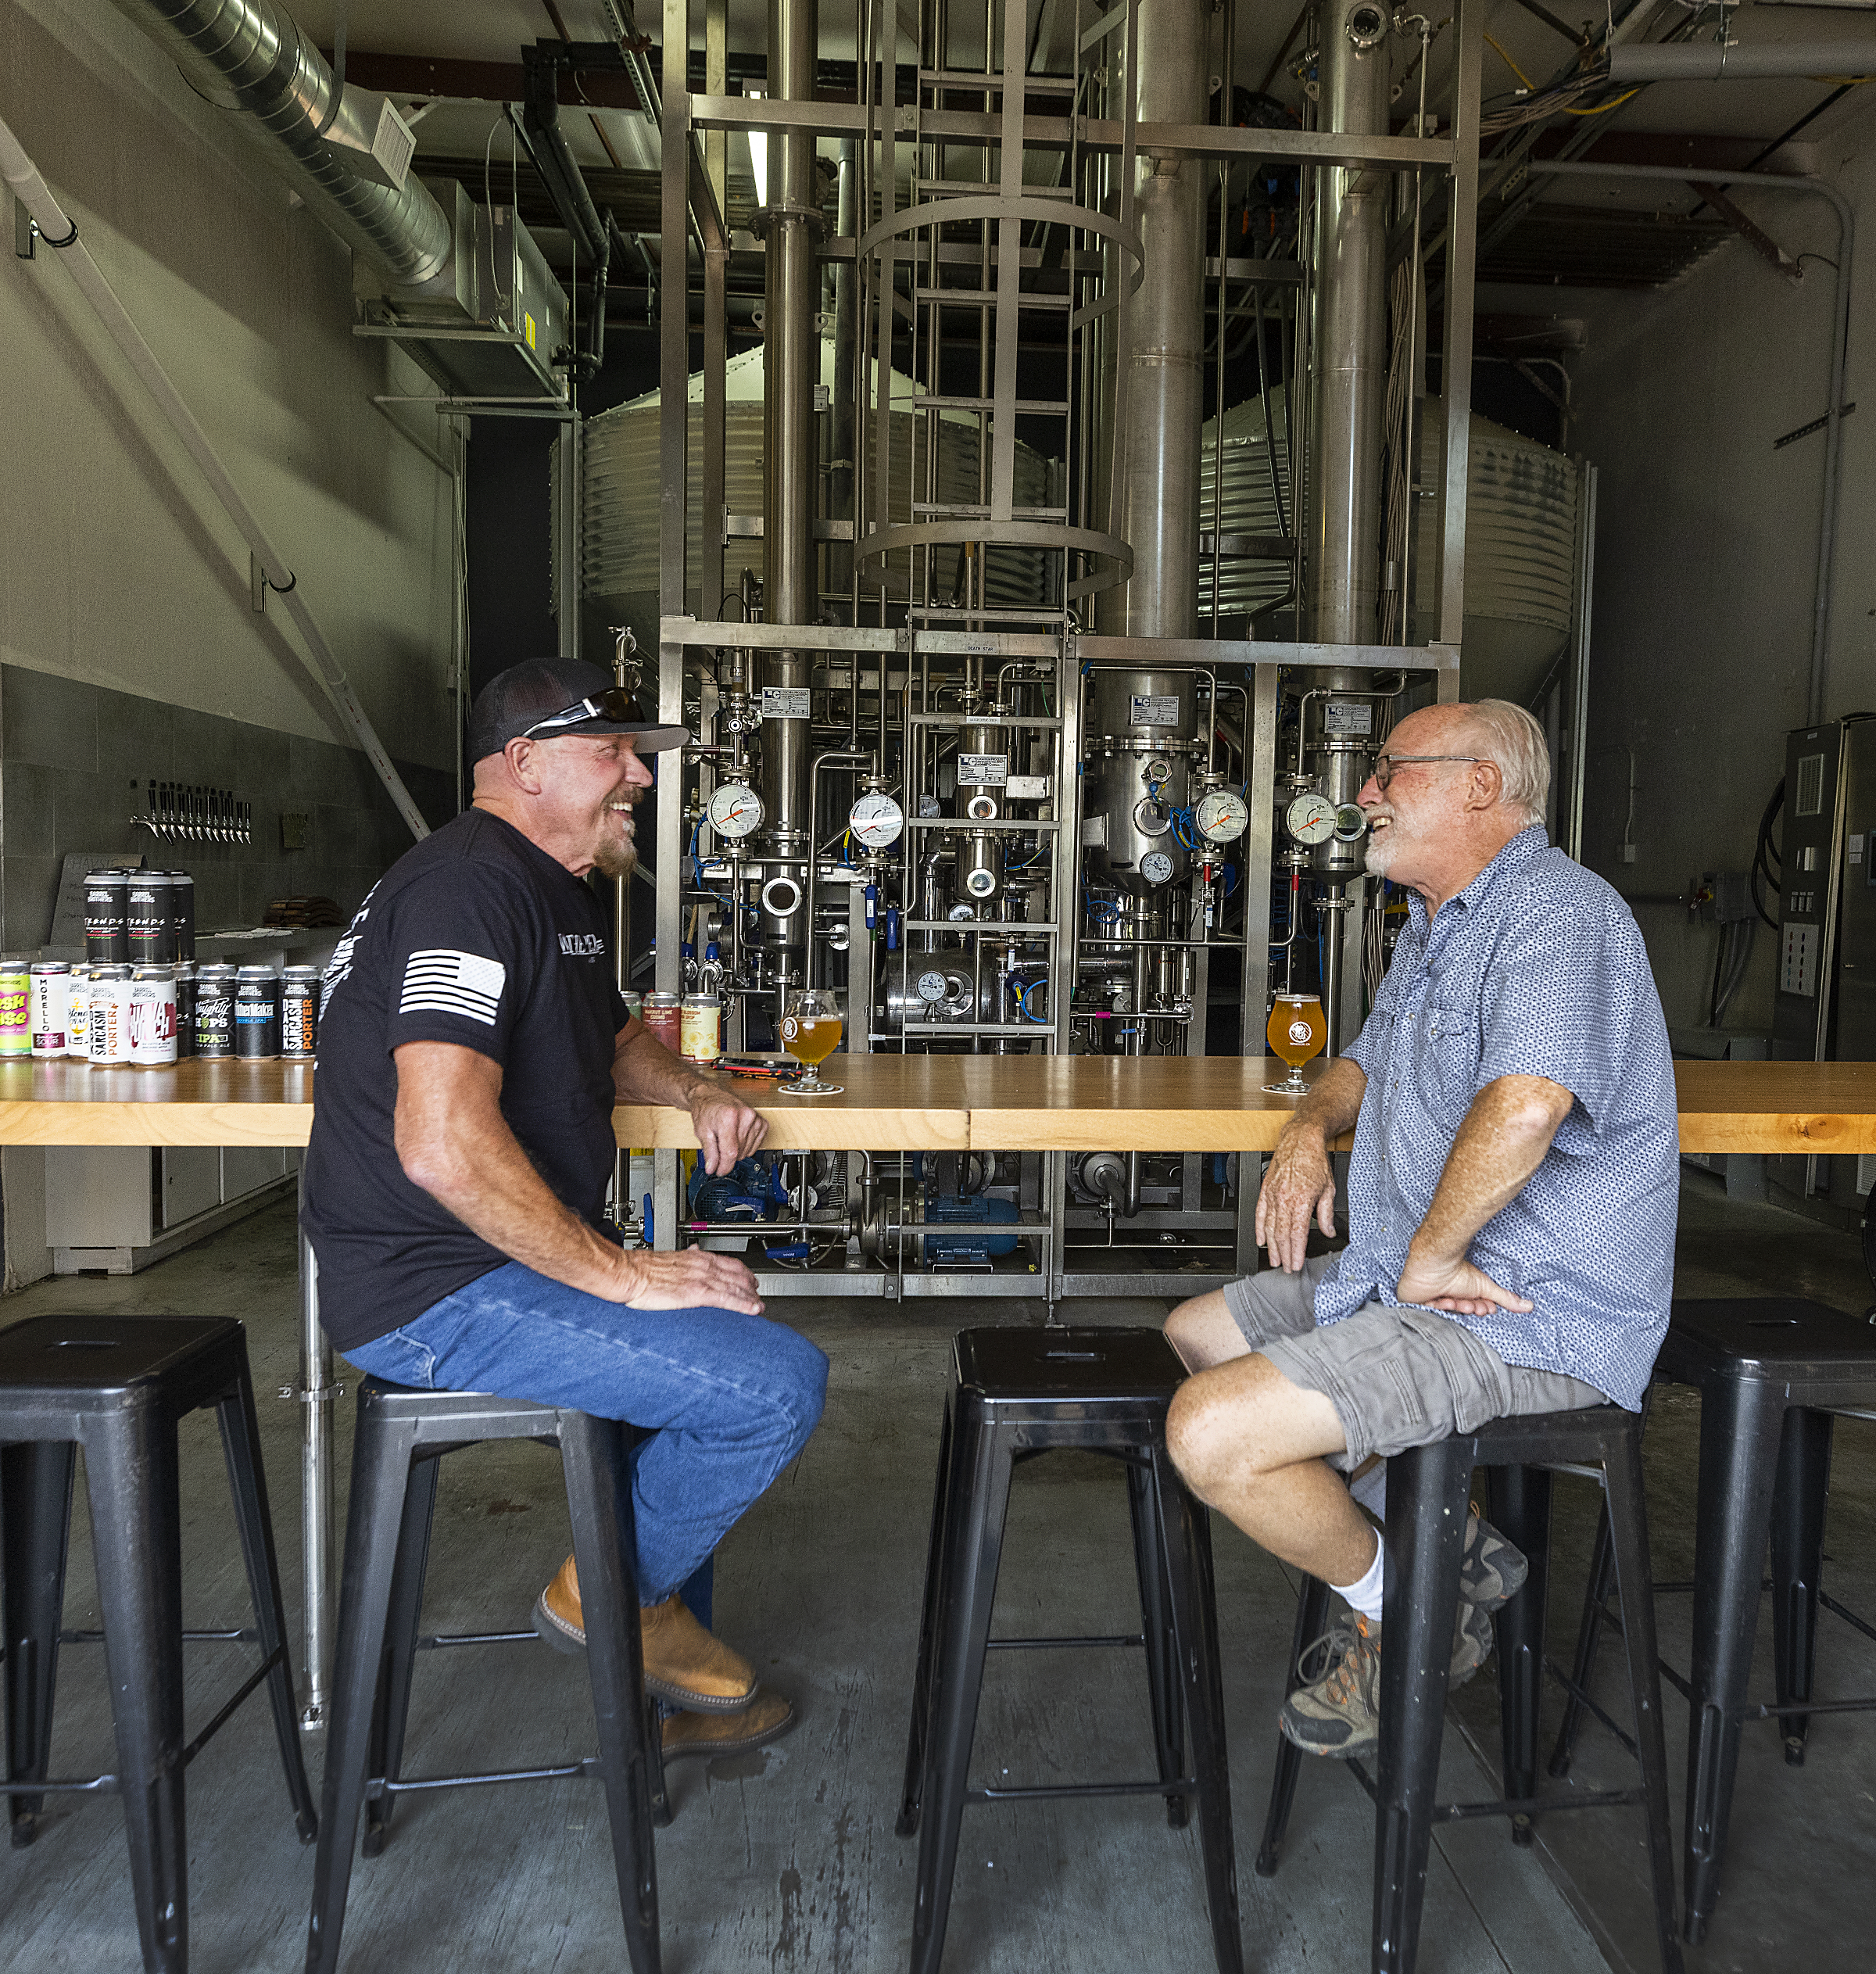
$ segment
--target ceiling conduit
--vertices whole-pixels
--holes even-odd
[[[340,87],[321,54],[306,41],[292,16],[270,0],[113,0],[113,5],[174,59],[186,79],[207,101],[242,115],[242,121],[309,204],[335,231],[400,285],[426,282],[446,267],[453,250],[452,227],[437,199],[414,177],[396,187],[378,182],[352,161],[370,158],[385,99],[375,91]]]
[[[1609,51],[1610,83],[1796,78],[1833,80],[1876,73],[1876,37],[1856,39],[1831,41],[1795,41],[1742,45],[1707,40],[1617,46]]]

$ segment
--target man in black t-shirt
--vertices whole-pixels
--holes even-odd
[[[324,982],[314,1123],[305,1169],[303,1222],[319,1262],[321,1317],[337,1348],[362,1369],[409,1385],[482,1392],[566,1406],[655,1429],[635,1454],[634,1492],[646,1688],[679,1711],[665,1722],[666,1755],[729,1753],[772,1739],[793,1723],[793,1709],[691,1613],[678,1592],[812,1432],[824,1399],[827,1360],[810,1342],[764,1317],[754,1277],[739,1260],[701,1249],[625,1252],[599,1227],[616,1153],[610,1119],[615,1102],[663,1103],[689,1109],[708,1170],[725,1174],[763,1141],[764,1120],[711,1080],[678,1060],[627,1013],[614,982],[606,917],[585,877],[629,874],[635,858],[632,808],[653,780],[643,755],[682,744],[686,730],[642,719],[596,665],[541,660],[511,667],[480,693],[469,716],[474,806],[405,854],[369,895],[338,946]],[[551,1645],[584,1649],[578,1579],[571,1556],[536,1603],[535,1627]]]

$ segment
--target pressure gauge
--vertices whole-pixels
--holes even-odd
[[[1225,844],[1236,840],[1247,830],[1250,819],[1248,806],[1241,796],[1221,788],[1205,794],[1196,807],[1195,821],[1201,833],[1212,841]]]
[[[1155,851],[1147,853],[1140,862],[1140,875],[1147,883],[1155,885],[1164,884],[1173,876],[1174,865],[1171,856],[1165,851]]]
[[[1338,817],[1336,806],[1319,794],[1312,793],[1298,795],[1290,804],[1285,815],[1286,828],[1291,837],[1301,844],[1312,847],[1327,841],[1335,833]]]
[[[946,977],[940,971],[931,970],[920,974],[916,983],[916,991],[921,1001],[929,1005],[934,1005],[944,1000],[947,987]]]
[[[856,841],[867,850],[883,850],[896,842],[901,833],[904,819],[900,804],[891,797],[881,792],[863,794],[855,802],[850,814],[849,826]]]
[[[760,797],[745,783],[731,781],[719,784],[712,793],[708,806],[708,819],[714,830],[722,838],[733,841],[746,837],[760,826],[765,814]]]

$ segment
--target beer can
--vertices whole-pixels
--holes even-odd
[[[192,872],[173,869],[167,873],[170,883],[169,903],[173,933],[174,956],[178,963],[192,962],[195,959],[195,884]]]
[[[280,1055],[288,1060],[310,1060],[315,1056],[320,987],[320,969],[312,966],[288,966],[285,970],[281,986]]]
[[[279,977],[270,966],[263,964],[240,966],[237,971],[233,1012],[235,1056],[241,1059],[256,1060],[277,1058],[281,1054],[281,1006]]]
[[[196,969],[192,963],[180,963],[175,969],[177,1004],[176,1034],[178,1059],[188,1059],[195,1055],[196,1022]]]
[[[72,969],[67,963],[61,962],[35,962],[30,967],[30,989],[31,998],[30,1051],[35,1059],[56,1059],[66,1055],[68,1043],[67,1013]]]
[[[685,996],[681,1004],[680,1053],[686,1060],[700,1064],[714,1064],[721,1056],[721,1005],[714,996],[699,994]]]
[[[165,965],[133,967],[130,987],[126,1027],[127,1059],[136,1064],[152,1066],[172,1064],[177,1060],[177,1001],[173,969]]]
[[[0,956],[0,1059],[29,1056],[32,1049],[30,962],[27,956]]]
[[[681,1044],[681,1003],[675,994],[653,993],[644,995],[639,1018],[646,1029],[674,1055],[679,1052]]]
[[[89,966],[127,963],[129,957],[127,894],[130,873],[117,869],[105,869],[90,873],[85,886],[85,960]]]
[[[207,964],[198,968],[195,1001],[195,1054],[208,1059],[227,1059],[234,1055],[234,1005],[237,970],[232,964]]]
[[[127,965],[111,965],[95,969],[90,995],[88,1035],[88,1059],[94,1066],[119,1066],[129,1061],[127,1037],[131,969]]]
[[[88,966],[73,969],[68,983],[66,1055],[69,1059],[88,1060],[89,1001],[92,985],[92,971]]]
[[[174,926],[170,915],[171,881],[168,872],[152,870],[132,872],[126,890],[127,940],[130,963],[134,966],[171,965],[175,962]]]

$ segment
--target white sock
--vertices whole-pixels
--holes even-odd
[[[1377,1520],[1385,1523],[1385,1511],[1387,1461],[1380,1460],[1348,1484],[1350,1494],[1358,1503]]]
[[[1377,1535],[1373,1560],[1359,1580],[1348,1585],[1330,1585],[1331,1588],[1373,1625],[1379,1625],[1382,1618],[1384,1581],[1384,1546]]]

